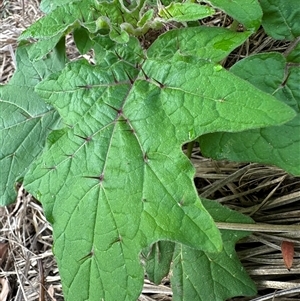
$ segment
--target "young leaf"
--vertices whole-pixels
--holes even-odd
[[[214,7],[221,9],[229,15],[234,19],[243,24],[249,30],[254,31],[258,29],[260,25],[262,16],[262,10],[258,2],[258,1],[249,0],[243,1],[239,1],[217,0],[212,0],[208,1],[203,1],[210,4]]]
[[[19,47],[16,54],[17,70],[8,84],[4,86],[0,86],[0,97],[1,123],[0,134],[1,132],[1,153],[0,160],[1,164],[0,195],[0,206],[7,205],[15,201],[16,196],[16,192],[13,188],[15,183],[23,177],[31,164],[41,152],[45,143],[47,134],[55,127],[59,119],[58,115],[52,107],[44,102],[34,91],[34,87],[42,80],[52,73],[62,69],[65,63],[64,45],[64,41],[61,41],[47,59],[35,62],[31,62],[27,56],[34,45],[24,45]]]
[[[140,293],[143,281],[143,271],[138,259],[139,252],[145,247],[159,240],[177,241],[191,247],[214,253],[221,249],[221,239],[212,219],[199,201],[193,183],[194,172],[188,159],[181,151],[182,144],[204,133],[220,130],[234,131],[285,122],[294,116],[294,111],[287,106],[204,58],[176,55],[170,60],[139,57],[134,52],[131,59],[126,59],[118,53],[108,51],[102,61],[114,58],[114,63],[106,67],[90,65],[82,60],[68,64],[64,70],[53,75],[37,86],[38,93],[55,107],[69,128],[43,155],[30,170],[25,179],[25,187],[42,202],[48,219],[53,223],[55,244],[54,251],[57,258],[67,300],[80,299],[135,300]],[[84,284],[81,279],[88,279]]]
[[[89,33],[85,28],[81,27],[76,29],[75,29],[73,33],[74,40],[76,44],[76,46],[80,53],[83,54],[87,53],[92,47],[93,45],[93,41],[90,39],[89,34]]]
[[[300,94],[298,86],[300,67],[291,67],[286,70],[286,59],[280,54],[274,53],[254,55],[241,61],[232,67],[231,71],[237,75],[252,83],[260,89],[273,95],[293,108],[297,113],[296,117],[292,120],[280,126],[276,126],[253,130],[246,131],[239,133],[214,133],[205,135],[199,138],[202,152],[207,156],[210,156],[216,159],[226,159],[236,161],[250,161],[276,165],[295,175],[300,175],[300,159],[299,155],[300,145],[300,139],[299,135],[300,125]]]
[[[154,244],[150,247],[143,250],[143,255],[146,261],[145,268],[149,279],[155,283],[160,284],[163,277],[167,276],[169,272],[175,246],[175,243],[168,241],[159,241]]]
[[[262,24],[267,34],[276,39],[281,40],[285,39],[289,40],[293,40],[300,35],[300,6],[298,0],[288,0],[290,1],[282,0],[261,0],[260,3],[263,10],[263,17]]]
[[[242,266],[235,252],[235,243],[242,238],[250,234],[249,232],[243,231],[221,230],[224,247],[221,253],[215,254],[211,254],[207,252],[196,250],[180,244],[176,244],[171,270],[171,279],[174,301],[198,301],[207,300],[222,301],[232,297],[243,295],[244,296],[251,296],[256,294],[256,290],[255,285]],[[204,206],[212,216],[216,222],[243,223],[252,223],[251,218],[244,216],[225,207],[213,201],[202,200]]]
[[[102,17],[112,20],[109,33],[112,40],[123,43],[128,41],[128,35],[120,26],[120,24],[127,22],[135,24],[137,22],[139,15],[139,9],[143,6],[144,1],[139,1],[129,10],[122,5],[121,1],[115,0],[108,2],[104,1],[99,3],[93,0],[88,0],[84,1],[73,1],[61,6],[58,6],[47,15],[37,21],[23,32],[19,38],[19,40],[25,40],[29,38],[33,38],[38,40],[41,46],[39,49],[39,57],[35,57],[34,54],[30,54],[32,58],[38,59],[49,52],[50,47],[55,45],[53,40],[61,38],[71,31],[80,27],[84,27],[91,33],[96,33],[99,29],[97,25],[97,20]],[[34,47],[31,51],[35,51]]]

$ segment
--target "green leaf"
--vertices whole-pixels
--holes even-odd
[[[198,20],[213,15],[215,11],[211,7],[202,5],[195,3],[190,3],[186,2],[182,3],[176,3],[172,2],[171,4],[166,7],[161,7],[158,12],[159,16],[167,20],[172,21],[182,22]]]
[[[169,31],[158,37],[152,45],[148,48],[147,54],[149,58],[164,58],[164,59],[173,57],[174,53],[177,52],[187,56],[196,56],[212,62],[219,62],[227,56],[232,51],[243,43],[250,36],[250,32],[237,33],[223,28],[193,27]]]
[[[94,46],[95,58],[98,66],[100,66],[103,68],[110,68],[111,66],[119,63],[120,59],[124,60],[130,64],[135,65],[140,63],[145,56],[144,52],[141,48],[139,41],[135,38],[131,37],[125,47],[121,44],[119,44],[111,40],[107,36],[106,38],[101,37],[101,38],[94,38],[95,44]]]
[[[55,8],[47,15],[37,21],[23,32],[19,38],[19,40],[25,40],[31,38],[37,39],[41,45],[38,50],[39,56],[34,58],[38,59],[48,53],[52,46],[56,46],[53,40],[59,39],[75,29],[82,27],[86,28],[91,33],[97,33],[99,27],[97,21],[102,20],[101,18],[106,18],[111,21],[109,27],[110,31],[109,34],[111,39],[119,43],[124,43],[128,41],[128,33],[124,31],[120,25],[123,23],[131,23],[136,24],[139,17],[139,11],[145,2],[141,0],[138,1],[129,9],[124,6],[121,1],[115,0],[108,2],[104,1],[99,3],[93,0],[87,0],[85,1],[76,1],[72,2],[66,1],[66,5],[58,6],[54,5]],[[77,43],[82,49],[82,47],[77,38]],[[86,42],[87,38],[85,34],[84,39]],[[31,51],[37,51],[34,47]],[[34,57],[33,53],[30,57]]]
[[[217,0],[212,0],[208,1],[203,1],[210,4],[214,7],[221,9],[233,18],[244,25],[249,30],[254,31],[258,29],[261,23],[262,15],[262,10],[260,6],[258,1],[249,0],[239,1]]]
[[[147,273],[150,280],[156,283],[160,283],[163,277],[167,275],[169,266],[171,265],[171,269],[170,273],[174,300],[212,300],[221,301],[238,295],[249,296],[254,295],[256,291],[255,285],[242,266],[235,252],[235,243],[242,238],[249,235],[249,232],[243,231],[221,230],[224,247],[220,253],[214,254],[189,248],[180,244],[165,241],[156,243],[150,249],[149,254],[145,249],[146,267]],[[252,219],[229,209],[213,201],[206,200],[202,200],[203,204],[216,222],[239,223],[253,223]],[[171,256],[172,251],[173,257]]]
[[[34,47],[31,47],[28,51],[28,57],[30,61],[36,61],[40,60],[44,58],[52,51],[62,38],[60,34],[58,34],[54,36],[44,40],[45,39],[38,40],[34,45]]]
[[[76,29],[75,28],[73,35],[76,46],[81,54],[85,54],[86,53],[91,49],[93,45],[93,41],[90,39],[89,34],[89,33],[85,28],[81,27]]]
[[[136,300],[141,290],[144,276],[138,255],[142,249],[160,240],[174,241],[211,253],[221,251],[221,237],[212,219],[199,200],[193,182],[194,171],[189,160],[181,150],[182,144],[204,133],[220,130],[236,131],[286,122],[295,116],[292,109],[215,64],[208,58],[175,54],[170,60],[150,58],[139,55],[143,49],[137,49],[137,39],[130,39],[121,51],[115,51],[117,45],[109,45],[108,49],[98,46],[104,56],[101,65],[93,66],[82,60],[68,64],[64,70],[50,76],[36,87],[39,94],[57,109],[68,129],[59,135],[25,176],[25,188],[42,201],[47,217],[53,224],[54,236],[54,252],[58,261],[66,300]],[[131,55],[125,48],[138,50]]]
[[[207,156],[210,156],[216,159],[226,159],[236,161],[250,161],[276,165],[295,175],[300,175],[300,159],[299,155],[300,145],[300,139],[299,135],[300,127],[300,96],[299,85],[300,67],[290,67],[286,69],[286,59],[280,54],[274,53],[255,55],[247,58],[234,65],[231,69],[232,72],[250,82],[260,89],[273,95],[277,98],[291,107],[297,112],[297,116],[292,120],[280,126],[276,126],[253,130],[246,131],[239,133],[214,133],[205,135],[199,138],[202,152]]]
[[[42,0],[39,7],[43,12],[48,14],[49,13],[55,9],[56,7],[65,5],[66,4],[71,2],[75,2],[76,0],[46,0]],[[79,0],[77,0],[77,1],[81,1]]]
[[[175,243],[168,241],[159,241],[143,251],[143,255],[146,261],[146,266],[145,266],[148,277],[151,281],[157,284],[160,284],[163,277],[167,276],[169,272],[175,246]]]
[[[256,294],[256,290],[255,285],[246,272],[240,263],[235,251],[235,243],[242,238],[249,235],[251,233],[243,231],[221,230],[224,247],[221,253],[212,254],[187,247],[183,245],[177,244],[175,250],[171,268],[171,281],[173,293],[173,301],[180,301],[202,301],[207,300],[222,301],[232,297],[241,295],[246,296],[252,296]],[[203,204],[208,211],[217,222],[239,223],[250,223],[254,222],[250,218],[229,209],[213,201],[203,200]]]
[[[260,3],[263,10],[263,17],[262,24],[267,34],[276,39],[281,40],[285,39],[289,40],[293,40],[300,35],[300,6],[298,0],[288,0],[290,1],[282,0],[261,0]]]
[[[4,86],[0,86],[0,100],[1,122],[0,132],[1,142],[1,151],[0,160],[1,164],[0,197],[0,206],[7,205],[15,201],[16,196],[16,192],[13,188],[15,183],[23,177],[31,164],[41,152],[45,143],[46,137],[50,130],[54,128],[60,118],[53,108],[53,107],[43,101],[34,91],[34,87],[51,73],[62,69],[65,63],[64,54],[64,41],[62,41],[55,50],[44,60],[32,63],[27,56],[33,46],[31,45],[24,45],[19,47],[16,54],[17,70],[13,77],[8,84]]]

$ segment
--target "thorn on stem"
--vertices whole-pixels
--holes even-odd
[[[141,70],[143,74],[144,75],[146,80],[148,81],[150,78],[145,72],[142,67]]]
[[[87,142],[88,142],[92,140],[92,136],[85,137],[75,134],[74,135],[86,141]]]
[[[117,85],[118,81],[115,74],[113,70],[112,71],[112,75],[114,79],[114,81]]]
[[[134,82],[134,80],[130,77],[129,73],[125,70],[124,71],[126,74],[131,84],[135,83]]]
[[[55,166],[51,166],[53,167],[47,167],[44,169],[51,170],[56,170],[58,168]]]
[[[72,129],[73,127],[74,129],[74,125],[66,124],[66,126]]]
[[[86,260],[86,259],[91,257],[94,256],[94,250],[92,249],[89,253],[80,259],[78,260],[81,261]]]
[[[115,49],[115,53],[119,60],[122,60],[122,58]]]
[[[112,246],[114,244],[120,242],[120,244],[123,240],[120,234],[119,237],[114,240],[110,245]]]
[[[99,181],[100,183],[103,182],[104,178],[104,174],[102,173],[101,172],[100,176],[84,176],[84,178],[94,179]]]
[[[118,116],[121,116],[123,114],[123,110],[121,107],[120,109],[116,108],[113,106],[107,103],[105,103],[106,105],[118,113]]]
[[[91,85],[80,85],[76,87],[81,88],[83,88],[87,90],[91,89],[93,86]]]
[[[160,88],[164,88],[166,86],[164,84],[153,78],[151,79],[154,80],[158,85],[159,83]]]

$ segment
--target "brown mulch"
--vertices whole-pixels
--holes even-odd
[[[239,297],[231,299],[237,301],[262,301],[266,300],[287,301],[300,300],[300,231],[294,232],[294,226],[300,224],[300,178],[291,176],[279,168],[260,164],[247,164],[227,162],[222,161],[218,162],[202,157],[200,150],[195,147],[191,159],[196,169],[195,182],[200,196],[217,201],[229,207],[252,217],[257,223],[257,228],[251,229],[253,234],[237,244],[236,249],[242,263],[258,287],[258,293],[255,298]],[[41,205],[20,187],[18,197],[15,204],[0,209],[0,301],[42,300],[63,301],[60,278],[55,259],[52,253],[52,228],[45,218]],[[16,41],[21,32],[43,14],[38,10],[39,0],[20,1],[1,0],[0,5],[1,30],[0,35],[0,83],[6,83],[11,77],[15,69],[14,54],[16,47]],[[285,51],[290,43],[270,39],[261,29],[244,44],[227,58],[226,66],[230,66],[238,60],[251,54],[263,51]],[[172,300],[172,294],[167,277],[159,287],[155,285],[146,279],[140,301],[167,300]],[[295,250],[293,266],[290,271],[285,267],[281,253],[281,247],[282,241],[294,242]],[[228,17],[220,12],[215,17],[205,21],[213,25],[226,26],[230,21]]]

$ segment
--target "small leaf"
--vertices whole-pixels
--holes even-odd
[[[288,270],[290,270],[292,266],[294,257],[294,243],[292,242],[287,241],[283,241],[281,245],[282,256],[286,267],[287,267]]]
[[[167,19],[165,20],[173,21],[182,22],[198,20],[213,15],[215,11],[211,7],[197,4],[195,3],[183,2],[185,3],[178,3],[172,2],[171,4],[166,7],[162,7],[159,11],[158,13],[160,17]]]
[[[85,28],[81,27],[76,29],[75,28],[73,35],[76,46],[81,54],[85,54],[86,53],[91,49],[93,45],[93,41],[90,39],[89,34],[89,33]]]
[[[217,0],[212,0],[208,1],[205,1],[213,6],[222,10],[229,15],[234,19],[246,26],[248,30],[254,31],[258,29],[260,25],[262,16],[262,10],[260,6],[258,1],[248,0],[239,1]]]
[[[148,11],[144,13],[144,14],[140,19],[137,24],[137,26],[142,27],[153,18],[154,12],[154,10],[152,9],[146,10]]]
[[[146,261],[146,266],[145,266],[148,277],[151,281],[157,284],[160,284],[163,277],[167,276],[169,272],[175,246],[174,242],[164,241],[159,241],[143,251],[144,256]]]
[[[262,24],[267,34],[276,39],[281,40],[285,39],[289,40],[293,40],[300,35],[300,6],[298,0],[288,0],[290,1],[282,0],[261,0],[260,3],[263,10],[263,17]]]

